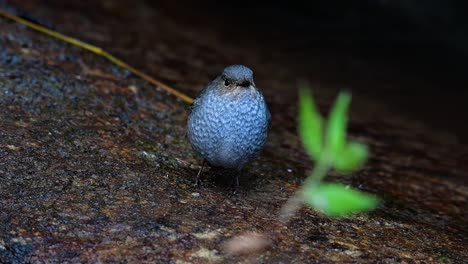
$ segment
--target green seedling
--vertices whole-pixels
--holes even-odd
[[[365,145],[353,141],[349,142],[346,137],[347,113],[351,100],[350,94],[346,92],[340,93],[330,112],[328,120],[324,120],[318,111],[310,91],[307,87],[300,87],[298,126],[300,135],[307,153],[315,163],[314,169],[306,179],[302,188],[291,197],[287,201],[282,207],[278,219],[285,225],[301,207],[305,203],[328,216],[333,217],[342,217],[374,209],[379,204],[379,199],[374,196],[338,183],[326,183],[322,181],[329,171],[333,169],[343,174],[348,174],[360,169],[367,159],[369,151]],[[243,254],[261,250],[274,242],[265,235],[254,233],[246,233],[229,240],[226,244],[226,250],[233,254]]]
[[[305,180],[302,192],[302,197],[303,201],[313,208],[329,216],[336,217],[340,217],[349,215],[374,209],[378,204],[379,200],[374,196],[346,186],[341,184],[333,183],[323,183],[322,180],[332,168],[342,174],[349,174],[361,168],[367,159],[368,155],[368,150],[366,146],[360,143],[353,141],[349,142],[346,137],[347,117],[347,113],[351,99],[351,95],[347,92],[341,92],[338,97],[331,110],[325,126],[324,121],[317,109],[310,91],[307,87],[300,87],[299,112],[299,133],[307,153],[315,163],[314,169],[309,176]]]

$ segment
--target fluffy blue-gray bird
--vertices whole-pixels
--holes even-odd
[[[203,164],[197,176],[197,184],[206,161],[212,166],[236,170],[236,188],[238,185],[238,177],[240,172],[245,165],[254,159],[257,154],[263,147],[267,139],[271,118],[267,105],[261,92],[257,89],[253,80],[253,71],[247,67],[242,65],[233,65],[225,68],[221,74],[205,87],[194,101],[188,120],[188,127],[187,136],[195,152],[203,158]]]

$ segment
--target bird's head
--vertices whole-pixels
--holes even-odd
[[[241,65],[233,65],[226,67],[221,75],[218,79],[219,84],[219,88],[221,88],[224,90],[230,90],[230,91],[238,89],[250,89],[254,88],[255,90],[255,85],[253,79],[253,74],[252,70],[245,66]]]

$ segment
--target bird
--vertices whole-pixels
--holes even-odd
[[[200,176],[206,164],[212,166],[236,171],[235,188],[239,187],[239,175],[244,167],[255,158],[265,145],[271,124],[271,115],[263,95],[254,83],[252,70],[245,65],[232,65],[227,67],[201,91],[192,104],[187,123],[187,136],[194,152],[204,160],[196,178],[196,184],[200,185]]]

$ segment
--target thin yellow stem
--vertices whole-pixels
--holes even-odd
[[[179,98],[183,101],[189,104],[193,103],[193,99],[187,95],[167,85],[162,82],[155,79],[131,66],[107,52],[101,48],[84,42],[49,29],[42,26],[29,21],[11,14],[0,8],[0,15],[11,20],[29,27],[35,30],[63,41],[82,48],[105,58],[111,62],[118,66],[126,69],[132,73],[173,95]]]

